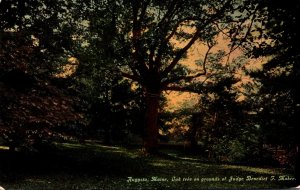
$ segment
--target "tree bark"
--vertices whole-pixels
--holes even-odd
[[[153,154],[157,152],[158,144],[158,138],[159,130],[158,123],[159,103],[160,92],[152,93],[146,92],[146,106],[145,121],[145,125],[144,144],[144,149],[146,153]]]

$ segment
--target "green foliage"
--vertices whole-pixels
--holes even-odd
[[[1,66],[1,73],[8,70],[19,69],[32,75],[37,76],[46,75],[46,77],[55,73],[58,71],[59,67],[65,60],[71,45],[72,38],[71,35],[71,23],[66,22],[69,15],[68,8],[69,5],[64,1],[60,0],[55,3],[47,1],[2,1],[0,11],[1,21],[0,32],[1,40],[0,44],[3,49],[0,54]]]
[[[249,62],[245,56],[241,56],[234,59],[226,65],[221,64],[222,57],[224,56],[224,52],[218,52],[218,53],[210,55],[211,64],[208,65],[207,70],[212,73],[203,92],[199,97],[199,104],[193,109],[197,109],[199,113],[193,115],[190,126],[191,126],[190,133],[195,129],[194,136],[201,147],[202,153],[211,158],[216,160],[234,163],[260,163],[264,162],[264,158],[260,155],[263,150],[262,132],[259,126],[260,123],[256,120],[255,115],[251,115],[255,107],[250,103],[251,99],[251,96],[254,96],[253,89],[258,88],[256,83],[244,84],[241,78],[236,76],[235,73],[246,72],[245,65]],[[245,100],[239,101],[238,99],[241,95],[241,91],[246,92],[247,90]],[[240,86],[237,84],[243,84]]]
[[[220,138],[214,138],[209,146],[211,146],[210,150],[214,159],[225,162],[235,163],[256,164],[262,164],[267,165],[271,159],[267,157],[267,152],[263,150],[263,147],[261,147],[261,143],[258,137],[259,133],[257,131],[256,134],[248,129],[234,129],[237,130],[241,130],[245,132],[243,133],[229,134]]]
[[[299,102],[300,92],[298,83],[300,79],[299,76],[299,28],[295,26],[299,25],[299,9],[300,5],[299,1],[281,2],[262,1],[259,7],[259,11],[262,16],[260,34],[256,38],[262,42],[255,45],[250,53],[253,57],[264,56],[269,56],[268,62],[263,66],[263,70],[260,72],[251,73],[261,81],[262,85],[259,100],[260,105],[257,106],[257,110],[260,110],[259,114],[260,124],[264,134],[264,142],[274,147],[280,147],[288,152],[292,152],[300,145],[297,131],[299,120]],[[298,164],[300,158],[298,154]],[[299,177],[299,168],[297,171]]]
[[[0,15],[1,19],[0,24],[0,87],[1,95],[0,99],[1,103],[0,110],[0,135],[5,139],[12,150],[19,146],[27,146],[31,149],[33,144],[47,139],[50,137],[60,137],[61,135],[52,130],[55,127],[59,127],[67,123],[71,123],[78,122],[82,116],[74,109],[74,97],[70,96],[69,91],[62,89],[67,86],[67,80],[59,80],[53,76],[61,71],[62,66],[68,64],[69,52],[72,43],[71,24],[74,20],[67,22],[70,15],[68,8],[69,4],[65,1],[49,2],[51,1],[28,1],[0,1]]]
[[[120,78],[110,78],[100,74],[101,78],[100,83],[98,78],[87,78],[90,76],[78,76],[79,82],[76,87],[81,98],[82,102],[86,102],[81,107],[86,110],[86,116],[89,121],[88,122],[87,138],[91,137],[104,139],[107,143],[116,142],[122,142],[126,141],[128,133],[134,133],[141,134],[142,116],[143,118],[143,104],[141,101],[141,97],[140,92],[131,90],[131,85],[127,80],[123,80]],[[87,80],[89,82],[81,83],[82,80]],[[84,79],[80,78],[82,77],[87,77]]]

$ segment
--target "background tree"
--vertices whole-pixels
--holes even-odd
[[[72,55],[78,60],[79,64],[73,76],[74,84],[72,87],[81,100],[81,106],[85,111],[89,127],[86,134],[88,138],[102,138],[106,144],[128,141],[126,139],[131,133],[135,133],[141,136],[141,130],[138,126],[142,125],[140,120],[141,116],[144,112],[144,107],[141,101],[142,94],[140,93],[140,89],[135,87],[133,83],[123,78],[119,73],[115,72],[116,63],[119,66],[118,62],[124,59],[123,52],[116,52],[114,48],[117,48],[114,41],[117,36],[113,12],[106,7],[100,6],[96,6],[97,3],[102,5],[103,1],[88,1],[81,4],[82,9],[78,17],[79,26],[75,31],[74,46],[72,46]]]
[[[64,1],[58,1],[54,2],[46,1],[7,1],[5,0],[0,2],[0,63],[0,67],[1,105],[0,110],[1,114],[0,123],[1,136],[7,140],[12,150],[17,146],[24,144],[31,144],[37,140],[43,140],[55,134],[50,128],[60,126],[67,122],[74,122],[80,118],[73,106],[73,99],[67,91],[63,90],[65,82],[54,75],[64,71],[62,66],[68,64],[69,54],[69,50],[72,43],[72,26],[75,22],[71,18],[69,8],[70,4]]]
[[[253,56],[269,56],[269,60],[264,66],[262,72],[254,74],[262,81],[263,87],[261,91],[262,97],[265,102],[263,109],[264,117],[264,125],[267,130],[277,131],[270,136],[266,138],[273,143],[284,145],[286,151],[287,150],[295,149],[295,146],[299,147],[299,141],[297,135],[297,125],[299,122],[299,108],[300,96],[299,84],[299,60],[299,28],[296,26],[299,25],[299,10],[300,2],[298,1],[280,2],[262,1],[259,7],[263,17],[261,25],[252,36],[258,44],[251,51]],[[299,184],[299,168],[297,165],[296,170],[296,175]],[[299,156],[297,156],[297,163],[299,166]],[[299,155],[299,150],[297,154]]]
[[[199,142],[202,152],[211,159],[215,159],[220,161],[241,162],[261,162],[262,160],[256,159],[258,155],[262,153],[261,131],[258,126],[254,113],[256,107],[252,106],[254,100],[250,99],[254,96],[257,96],[259,85],[254,81],[245,73],[249,64],[249,60],[244,56],[239,56],[233,59],[231,65],[222,64],[222,58],[216,54],[211,54],[208,59],[213,60],[212,64],[207,64],[207,72],[210,73],[210,78],[206,80],[205,88],[199,96],[199,102],[195,106],[189,109],[195,110],[192,116],[191,127],[188,134],[193,134],[195,141]]]

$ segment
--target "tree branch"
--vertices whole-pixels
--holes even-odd
[[[161,60],[163,52],[164,46],[166,45],[165,36],[167,36],[168,31],[168,27],[170,26],[171,17],[172,18],[180,6],[178,6],[178,1],[171,1],[170,6],[169,4],[168,9],[167,11],[161,20],[157,25],[157,27],[160,33],[158,36],[161,36],[161,38],[158,37],[154,44],[155,44],[151,50],[150,49],[150,53],[149,60],[154,64],[155,62],[157,66],[156,69],[159,70],[161,65]],[[155,53],[156,48],[159,44],[158,52],[154,61],[153,61]],[[159,43],[160,41],[160,45]]]
[[[137,82],[141,82],[141,79],[137,76],[133,75],[120,71],[121,72],[121,76],[122,76],[126,78],[130,79]]]
[[[147,8],[150,2],[150,0],[148,0],[143,4],[141,12],[139,18],[140,16],[139,22],[141,23],[146,13]]]
[[[139,70],[133,67],[132,65],[128,64],[128,65],[130,69],[134,75],[134,76],[139,77],[141,76],[138,74],[138,72]]]
[[[255,17],[256,17],[255,13],[256,13],[258,9],[255,9],[253,13],[251,14],[253,15],[250,21],[250,24],[244,37],[240,39],[238,43],[236,45],[235,41],[232,44],[230,50],[225,56],[229,55],[228,56],[226,61],[226,65],[228,65],[230,58],[231,53],[232,53],[241,46],[242,42],[247,39],[248,35],[249,35],[254,22]],[[235,40],[238,34],[236,32],[233,37],[229,36],[231,38]],[[241,26],[243,24],[242,22]]]
[[[201,32],[203,28],[204,28],[211,23],[216,19],[221,16],[223,12],[229,5],[232,0],[228,0],[224,5],[218,12],[213,15],[212,15],[210,19],[206,20],[201,27],[198,28],[191,39],[186,45],[185,47],[184,47],[176,53],[175,57],[168,67],[166,67],[164,71],[162,71],[161,76],[162,78],[167,76],[168,73],[177,65],[179,61],[182,57],[187,51],[195,42],[198,39]]]
[[[213,46],[208,44],[208,49],[205,54],[202,67],[203,67],[202,70],[204,70],[200,73],[195,74],[193,75],[185,76],[181,76],[167,80],[163,82],[162,83],[163,86],[167,86],[168,84],[177,82],[181,80],[190,81],[195,78],[199,77],[200,76],[206,75],[207,71],[206,70],[206,65],[208,57],[209,54]]]
[[[185,47],[178,51],[178,52],[173,60],[168,67],[166,67],[164,71],[162,71],[161,75],[162,77],[166,77],[169,72],[174,68],[182,57],[187,51],[195,42],[199,37],[199,35],[201,31],[199,28],[195,33],[194,35]]]
[[[183,19],[180,19],[175,25],[173,29],[169,35],[165,40],[168,42],[174,35],[176,33],[177,29],[181,23],[185,22],[186,21],[196,21],[200,20],[199,18],[195,17],[187,17]]]
[[[186,92],[196,93],[198,94],[202,93],[202,89],[196,89],[189,87],[175,86],[176,85],[172,86],[168,86],[163,88],[162,90],[167,91],[171,91]]]
[[[133,24],[132,31],[132,42],[134,50],[133,55],[133,65],[131,69],[134,73],[134,68],[135,68],[139,71],[141,75],[144,75],[146,73],[147,69],[146,63],[145,62],[142,56],[143,56],[143,48],[141,48],[141,43],[140,39],[142,34],[142,31],[141,24],[138,18],[139,7],[137,6],[137,2],[133,0],[132,3]]]
[[[160,28],[161,27],[164,25],[165,20],[167,20],[172,17],[172,16],[174,13],[176,9],[176,1],[171,1],[170,5],[168,5],[168,9],[166,13],[158,24],[157,26]]]

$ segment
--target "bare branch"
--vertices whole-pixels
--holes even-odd
[[[226,30],[226,27],[225,29],[221,29],[218,24],[219,23],[214,23],[214,24],[220,33],[221,33],[225,36],[229,38],[231,37],[223,30]]]
[[[224,5],[218,12],[213,15],[212,15],[210,19],[206,20],[201,27],[199,27],[185,47],[178,51],[170,65],[166,67],[164,71],[162,71],[161,75],[162,77],[166,77],[169,72],[177,65],[179,61],[182,57],[187,51],[195,42],[198,39],[201,32],[203,28],[210,24],[216,19],[217,19],[221,16],[223,12],[227,7],[230,4],[231,0],[228,0]]]
[[[178,51],[178,52],[173,60],[167,68],[165,68],[165,70],[161,73],[162,77],[165,77],[177,64],[182,57],[187,51],[195,42],[198,38],[201,31],[199,28],[194,34],[194,35],[185,47]]]
[[[177,82],[181,80],[190,81],[193,79],[194,79],[201,76],[206,75],[207,71],[206,70],[206,65],[208,57],[209,54],[213,46],[208,44],[208,49],[205,54],[203,62],[202,69],[203,71],[200,73],[195,74],[193,75],[185,76],[181,76],[167,80],[163,82],[162,83],[163,86],[167,86],[168,84]]]

